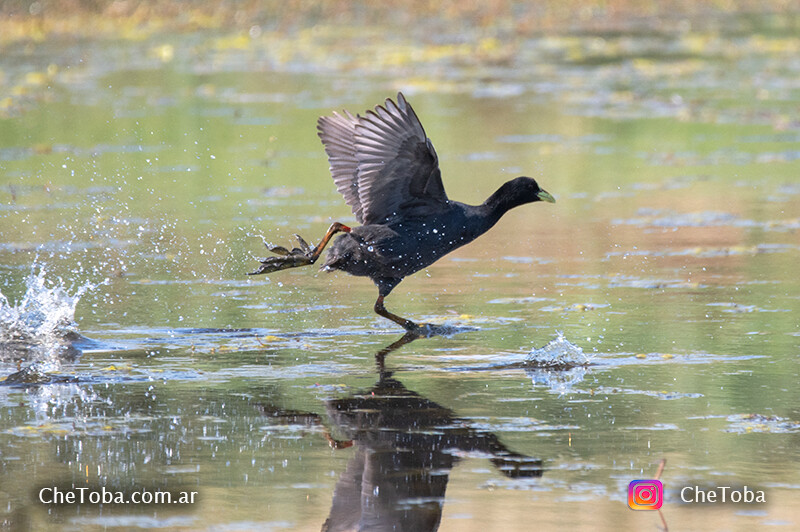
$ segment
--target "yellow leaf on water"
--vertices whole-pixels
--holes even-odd
[[[37,143],[32,146],[33,152],[37,154],[48,154],[52,153],[53,148],[51,144],[43,143]]]
[[[220,50],[246,50],[252,46],[252,41],[248,34],[240,34],[216,39],[214,43],[214,47]]]
[[[165,63],[172,61],[175,52],[174,47],[170,44],[162,44],[164,45],[157,46],[151,49],[151,55],[159,59]]]
[[[480,40],[479,45],[479,51],[486,53],[490,53],[496,51],[500,48],[500,42],[495,38],[491,37],[489,38],[485,38]]]
[[[25,77],[25,83],[29,85],[42,85],[46,84],[49,80],[47,74],[43,72],[28,72]]]
[[[131,371],[132,367],[128,365],[117,366],[113,364],[101,369],[101,371]]]

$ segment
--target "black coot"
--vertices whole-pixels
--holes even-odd
[[[415,113],[402,94],[398,92],[397,103],[388,98],[385,104],[356,117],[348,112],[319,118],[317,128],[329,159],[333,180],[361,226],[351,228],[338,222],[331,226],[319,244],[313,248],[298,236],[300,248],[269,247],[278,256],[264,259],[260,268],[250,275],[261,274],[314,263],[334,233],[343,232],[332,244],[322,269],[344,271],[353,275],[370,277],[377,286],[380,293],[373,308],[376,313],[393,321],[409,331],[417,331],[424,326],[390,313],[384,306],[384,298],[406,277],[430,265],[449,252],[472,241],[490,229],[508,210],[524,204],[538,201],[555,202],[554,198],[529,177],[518,177],[505,183],[481,205],[472,206],[448,199],[443,186],[436,153]]]

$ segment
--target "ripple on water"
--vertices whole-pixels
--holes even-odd
[[[111,528],[158,529],[164,529],[190,527],[195,524],[195,516],[182,516],[157,517],[142,515],[120,515],[110,516],[104,515],[96,517],[82,517],[72,518],[69,522],[82,527],[87,527],[98,526],[102,528]],[[271,530],[268,526],[265,530]]]
[[[605,258],[620,257],[624,258],[631,257],[685,257],[708,258],[720,258],[747,255],[755,255],[765,253],[781,253],[799,250],[800,246],[789,244],[760,243],[755,245],[709,246],[699,246],[687,248],[668,250],[644,250],[638,249],[610,252],[605,254]]]
[[[720,307],[722,312],[731,313],[742,313],[765,312],[791,312],[787,309],[766,309],[753,305],[748,305],[732,302],[717,302],[713,303],[708,303],[707,306]]]
[[[774,220],[761,221],[743,218],[733,213],[721,211],[705,211],[681,213],[671,210],[665,210],[644,208],[638,210],[635,217],[624,219],[619,218],[612,220],[612,225],[629,225],[638,227],[671,229],[678,228],[730,227],[741,228],[752,228],[773,231],[792,231],[800,228],[800,220],[796,219]]]
[[[608,387],[602,386],[595,389],[595,394],[627,394],[644,395],[663,400],[671,400],[687,398],[702,398],[704,394],[698,393],[687,393],[662,391],[644,390],[616,387]]]

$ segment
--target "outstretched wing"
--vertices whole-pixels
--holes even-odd
[[[437,155],[418,118],[401,93],[398,93],[397,104],[388,98],[385,104],[356,117],[348,113],[319,118],[318,131],[328,156],[333,180],[360,223],[369,224],[385,222],[396,216],[413,216],[417,213],[428,214],[446,207],[447,199],[441,179]]]
[[[331,173],[338,191],[343,195],[346,202],[351,208],[357,220],[363,224],[362,205],[358,190],[358,161],[356,156],[355,139],[355,129],[358,119],[345,110],[343,115],[334,112],[333,116],[319,117],[317,126],[318,134],[322,141],[329,160]]]

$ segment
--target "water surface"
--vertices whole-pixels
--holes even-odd
[[[420,47],[332,37],[322,27],[313,34],[226,36],[203,33],[128,41],[5,45],[0,88],[8,97],[0,117],[0,377],[0,522],[4,528],[37,530],[116,530],[146,528],[189,530],[320,530],[393,523],[411,530],[510,530],[595,528],[653,530],[662,525],[658,512],[631,512],[626,506],[628,482],[653,476],[665,458],[663,518],[671,528],[712,530],[798,526],[798,480],[800,297],[797,274],[800,216],[797,38],[780,34],[582,35],[520,39],[500,47]],[[403,89],[437,148],[446,188],[451,198],[478,204],[508,178],[529,174],[558,199],[555,205],[530,205],[511,212],[488,234],[403,282],[386,301],[393,313],[463,329],[457,334],[413,341],[387,353],[403,332],[371,313],[376,291],[368,280],[306,268],[249,279],[267,241],[285,246],[296,232],[315,243],[332,221],[355,223],[328,176],[326,158],[315,132],[315,117],[341,108],[360,111]],[[45,506],[34,500],[36,487],[73,485],[198,490],[200,501],[191,507]],[[679,503],[679,489],[686,486],[746,485],[766,491],[768,505],[693,506]],[[531,352],[551,345],[549,356],[586,354],[577,366],[532,367]]]

